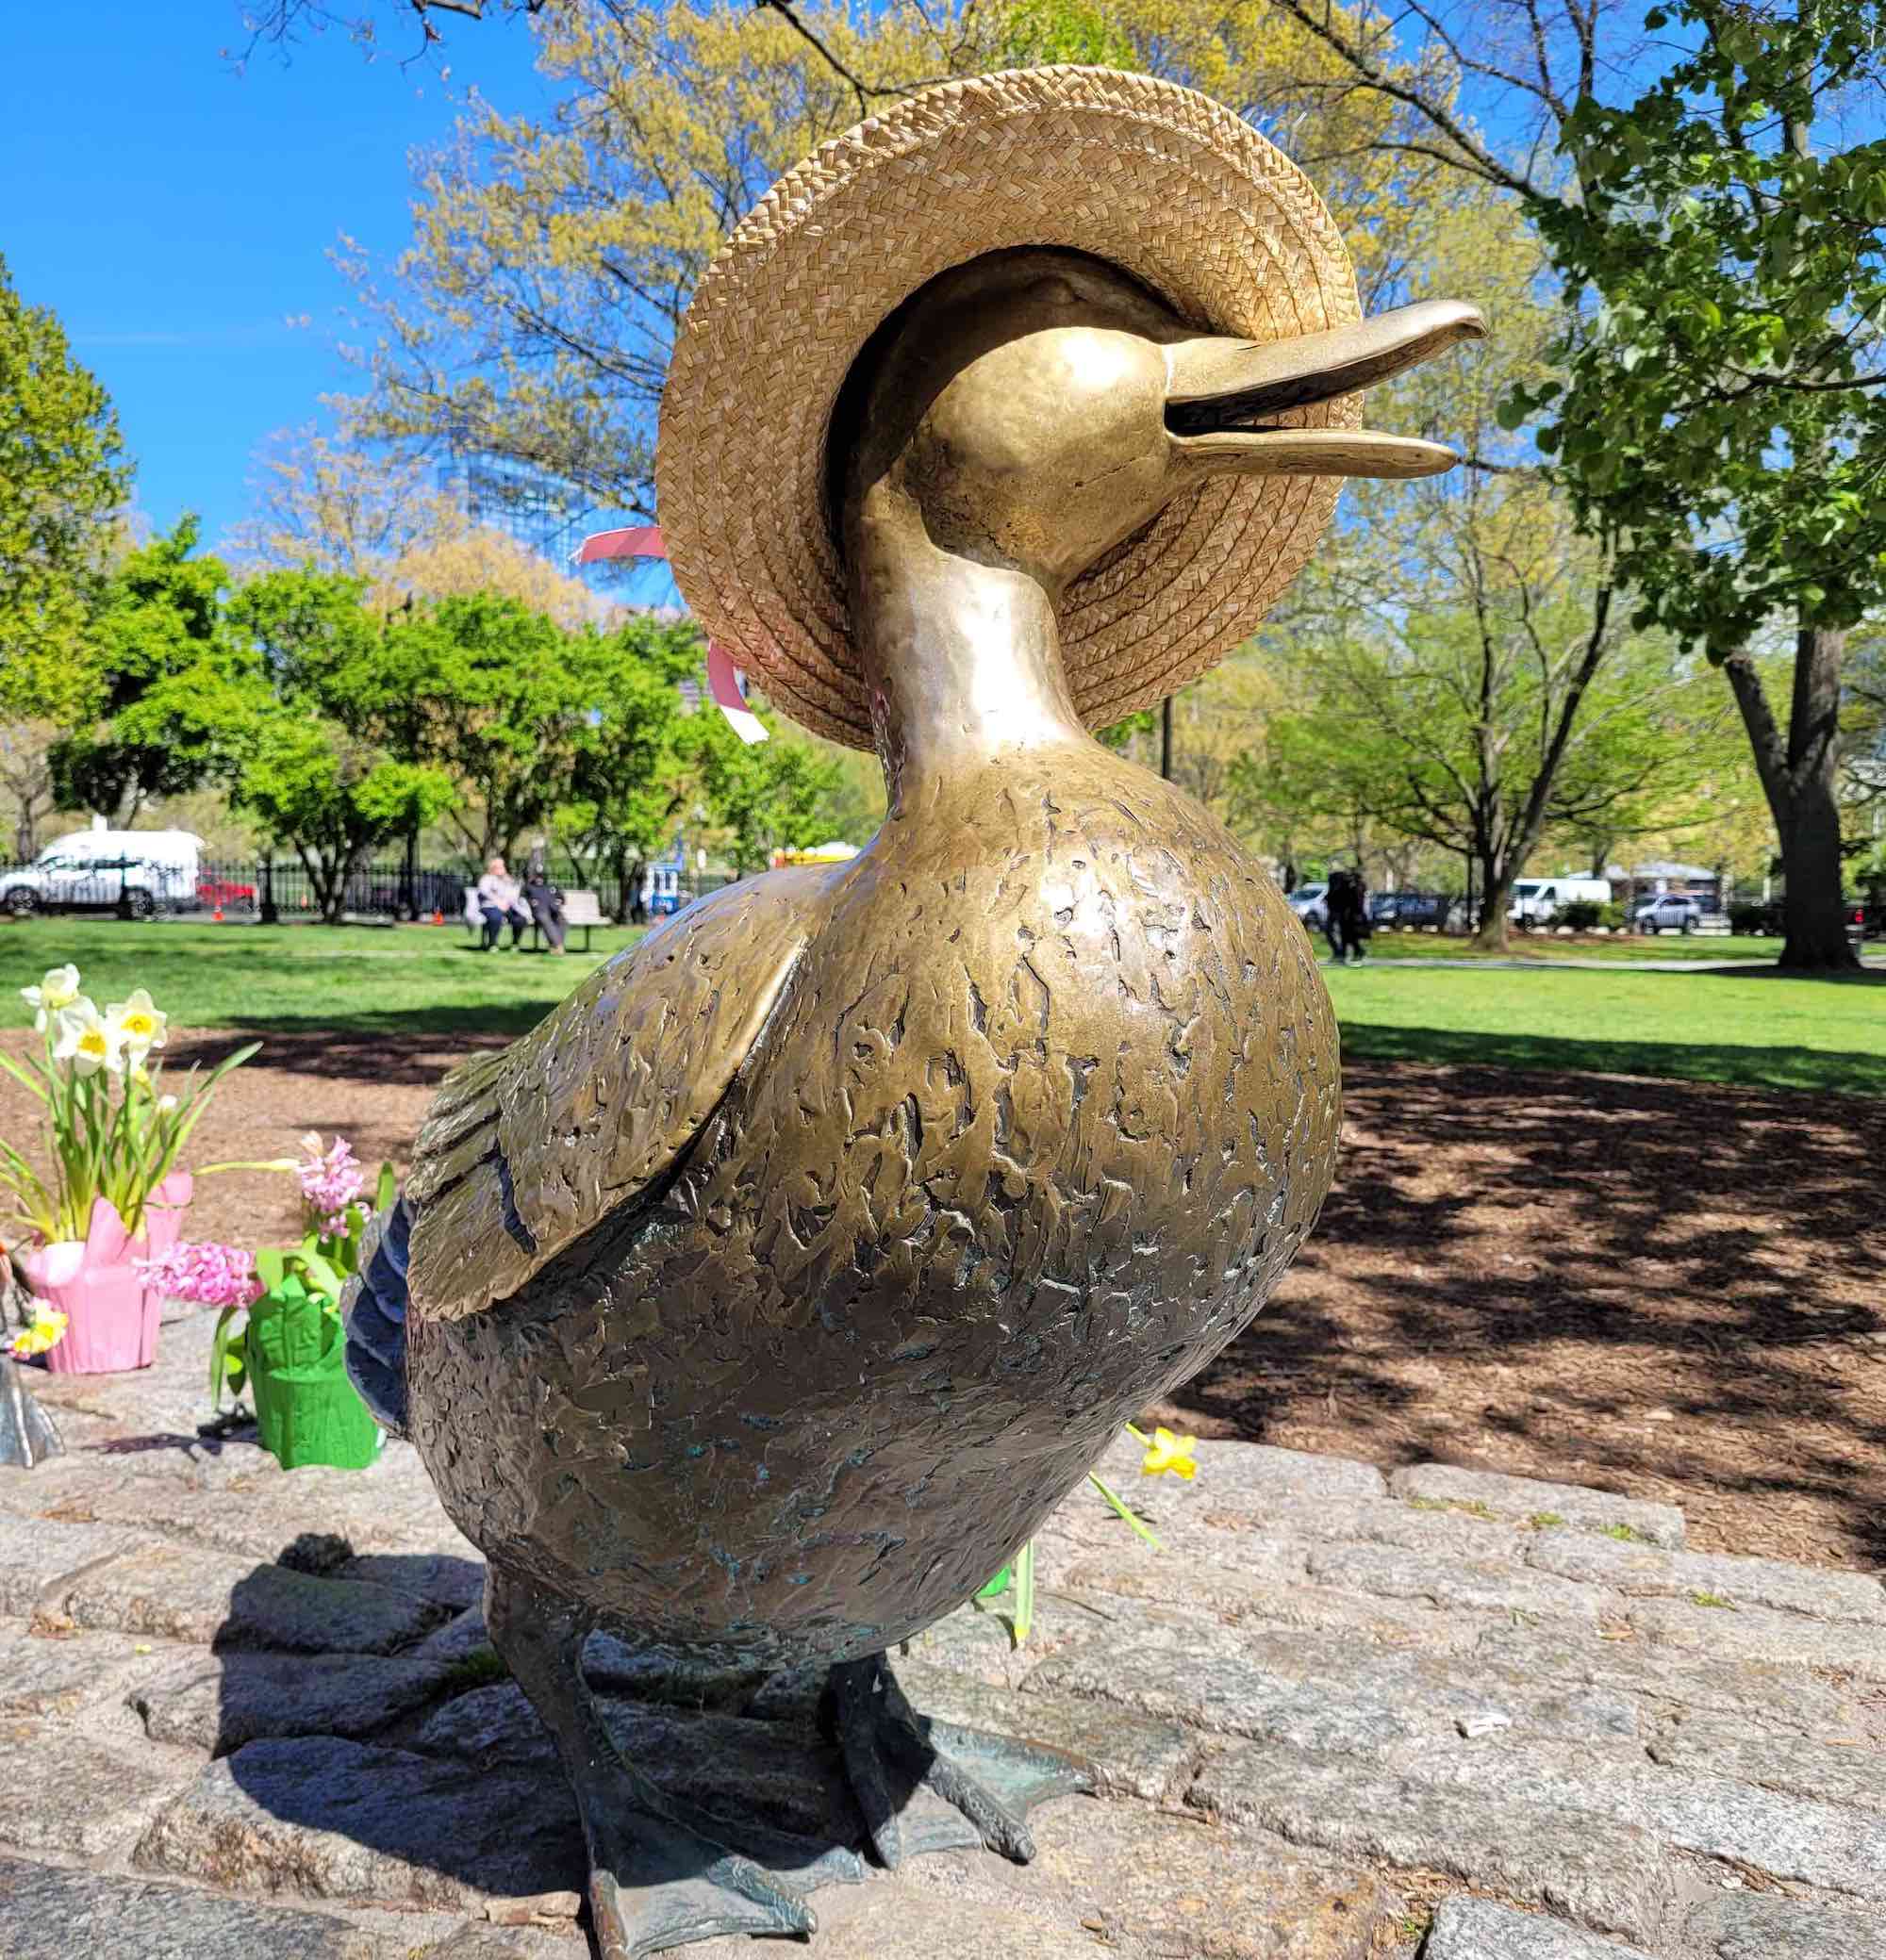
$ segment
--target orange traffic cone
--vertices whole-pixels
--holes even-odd
[[[442,911],[436,907],[432,916],[432,922],[436,927],[443,924]]]
[[[219,902],[213,909],[213,922],[220,922],[223,921],[223,910]]]

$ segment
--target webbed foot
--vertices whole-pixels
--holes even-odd
[[[830,1677],[839,1740],[850,1779],[877,1856],[885,1869],[896,1869],[909,1852],[944,1847],[933,1832],[918,1831],[914,1841],[903,1810],[914,1789],[926,1788],[960,1814],[987,1848],[1019,1864],[1032,1861],[1035,1845],[1024,1819],[1029,1806],[1051,1796],[1094,1789],[1091,1767],[1058,1751],[933,1722],[913,1711],[882,1653],[863,1660],[834,1665]]]
[[[587,1843],[591,1923],[602,1960],[634,1960],[725,1933],[809,1935],[817,1922],[802,1891],[818,1884],[862,1880],[864,1863],[849,1846],[819,1844],[752,1820],[720,1818],[659,1789],[619,1753],[581,1673],[581,1651],[590,1626],[581,1614],[490,1567],[488,1576],[487,1621],[491,1639],[554,1740],[575,1798]]]
[[[592,1924],[602,1960],[637,1960],[674,1947],[725,1934],[807,1935],[817,1927],[811,1906],[790,1884],[753,1859],[653,1809],[640,1779],[626,1776],[613,1788],[605,1776],[575,1790],[589,1853],[587,1894]]]

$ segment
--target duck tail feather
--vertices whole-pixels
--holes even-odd
[[[390,1433],[403,1439],[407,1433],[406,1335],[407,1275],[411,1216],[403,1195],[370,1223],[363,1240],[360,1267],[343,1293],[347,1373],[375,1420]]]

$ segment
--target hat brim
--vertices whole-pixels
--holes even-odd
[[[1326,206],[1302,173],[1238,117],[1199,93],[1150,76],[1063,66],[986,75],[928,89],[833,140],[782,178],[738,226],[698,286],[674,353],[662,407],[656,470],[660,515],[676,581],[699,620],[797,721],[843,744],[870,747],[870,719],[825,499],[827,429],[848,371],[882,321],[935,276],[987,253],[1017,247],[1062,247],[1095,255],[1131,273],[1199,330],[1266,341],[1342,325],[1359,317],[1353,269]],[[1075,703],[1089,728],[1108,725],[1185,685],[1248,636],[1307,559],[1333,512],[1340,478],[1225,476],[1188,491],[1071,585],[1059,610],[1063,657]],[[1299,411],[1288,420],[1311,427],[1358,426],[1361,401],[1352,395]]]

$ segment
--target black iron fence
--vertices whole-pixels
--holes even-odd
[[[0,913],[26,918],[40,913],[79,913],[145,918],[270,920],[281,923],[319,923],[323,916],[322,896],[299,858],[201,859],[190,865],[113,857],[79,865],[0,864]],[[463,916],[466,892],[477,875],[470,869],[391,862],[359,865],[346,880],[339,908],[346,917],[376,921],[457,919]],[[591,890],[604,917],[629,916],[618,878],[588,875],[572,864],[551,864],[548,874],[564,891]],[[720,874],[655,879],[654,912],[665,913],[729,881]]]

